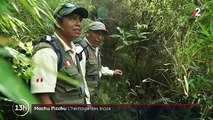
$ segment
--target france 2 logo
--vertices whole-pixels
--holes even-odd
[[[199,8],[194,9],[196,10],[191,11],[191,16],[193,16],[197,17],[201,16],[200,11],[201,13],[201,9]]]

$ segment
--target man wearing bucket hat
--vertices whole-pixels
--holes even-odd
[[[53,15],[56,21],[56,32],[51,36],[47,35],[41,38],[40,42],[35,46],[34,53],[32,58],[33,68],[33,74],[31,78],[31,92],[35,94],[39,101],[43,104],[90,104],[90,101],[86,98],[89,98],[89,91],[85,80],[83,79],[81,67],[80,66],[78,57],[76,57],[76,48],[73,42],[74,39],[79,37],[82,29],[82,19],[88,17],[88,12],[85,8],[76,6],[76,5],[69,3],[60,4],[55,10]],[[76,120],[83,120],[83,113],[78,113],[74,111],[69,112],[65,111],[57,111],[57,119]],[[68,76],[67,78],[72,78],[67,80],[59,80],[61,79],[56,77],[58,73]],[[78,84],[70,84],[70,82],[76,83]]]
[[[122,75],[122,71],[118,69],[112,70],[111,70],[107,67],[105,67],[101,66],[101,61],[99,49],[98,47],[103,41],[105,37],[108,33],[105,26],[102,22],[96,21],[91,23],[84,39],[77,43],[77,52],[80,59],[80,61],[82,69],[83,72],[82,72],[87,82],[87,84],[89,88],[91,99],[91,103],[93,103],[96,101],[94,100],[97,94],[95,89],[98,88],[101,76],[103,75],[116,76],[120,76]]]

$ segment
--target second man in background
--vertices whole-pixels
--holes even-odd
[[[77,43],[77,53],[79,54],[80,58],[80,62],[82,69],[83,73],[82,71],[83,76],[86,80],[89,88],[91,99],[91,103],[94,104],[96,96],[97,96],[97,89],[99,85],[100,79],[102,75],[107,75],[111,76],[115,75],[116,76],[120,76],[123,74],[121,70],[117,69],[113,70],[111,70],[107,67],[103,67],[101,64],[101,60],[99,46],[103,41],[106,35],[108,35],[108,31],[107,31],[105,26],[102,22],[96,21],[90,24],[88,31],[87,31],[85,36],[84,39]]]

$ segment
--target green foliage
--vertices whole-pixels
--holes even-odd
[[[28,28],[30,27],[25,25],[28,23],[27,21],[23,22],[26,18],[31,19],[34,21],[35,21],[35,25],[32,27],[39,26],[44,30],[47,28],[44,28],[45,23],[41,20],[44,18],[48,18],[50,23],[52,21],[54,21],[53,17],[52,17],[50,9],[45,1],[29,0],[21,0],[18,2],[19,1],[4,2],[4,0],[2,0],[3,4],[2,6],[6,6],[8,7],[3,7],[2,13],[0,17],[0,24],[2,28],[3,28],[1,32],[3,32],[7,34],[13,35],[14,31],[15,32],[17,37],[19,38],[21,34],[25,33],[26,32],[28,33],[32,30]],[[22,15],[23,16],[18,16],[18,15]],[[7,10],[4,10],[5,9]],[[10,12],[7,12],[8,11]]]
[[[122,29],[118,27],[117,28],[119,32],[119,34],[115,34],[110,36],[111,38],[115,38],[115,40],[119,40],[121,41],[121,45],[117,45],[119,46],[114,50],[119,50],[123,48],[127,48],[127,46],[129,46],[137,44],[140,42],[147,40],[146,37],[147,39],[146,34],[147,36],[148,32],[140,32],[140,29],[142,25],[136,24],[138,25],[136,26],[137,28],[136,30],[131,30],[128,32],[127,32]],[[138,29],[138,27],[137,26],[140,26],[139,27]]]
[[[16,100],[23,99],[27,101],[31,104],[34,103],[38,103],[32,95],[27,88],[19,78],[17,78],[17,76],[13,74],[10,66],[9,66],[7,62],[6,62],[2,59],[0,59],[0,68],[1,66],[0,73],[1,73],[0,80],[0,91],[9,98],[15,101]]]
[[[30,104],[39,102],[34,98],[30,92],[28,87],[26,85],[26,81],[30,80],[31,72],[30,67],[29,69],[30,62],[28,57],[32,55],[32,39],[39,36],[39,34],[31,34],[33,33],[37,33],[37,31],[42,31],[42,29],[46,31],[44,27],[47,24],[42,22],[44,17],[48,19],[49,23],[53,23],[53,19],[50,11],[45,1],[28,0],[14,1],[9,1],[1,0],[1,4],[0,11],[1,11],[0,18],[0,28],[1,26],[0,33],[1,33],[0,38],[0,43],[1,47],[0,52],[0,68],[1,66],[0,75],[1,73],[0,80],[0,92],[9,99],[13,101],[20,99],[26,100]],[[7,108],[2,109],[3,106],[1,106],[1,113],[3,114],[7,114],[7,112],[13,112],[7,110]],[[6,59],[12,64],[12,65],[5,62]],[[1,115],[2,118],[7,119],[4,115]],[[6,101],[1,99],[1,103]],[[9,105],[9,102],[5,103]],[[2,59],[3,56],[5,59]]]
[[[104,100],[99,100],[105,103],[177,103],[202,104],[202,119],[211,119],[212,113],[211,114],[213,96],[211,91],[213,75],[212,68],[212,39],[212,8],[213,2],[208,0],[204,1],[151,1],[129,0],[110,1],[106,4],[102,5],[95,4],[96,8],[101,8],[104,6],[107,10],[107,19],[101,21],[107,24],[107,26],[112,34],[111,37],[113,38],[110,42],[106,41],[104,48],[104,57],[108,60],[103,62],[114,68],[119,68],[124,71],[124,75],[122,79],[117,79],[117,82],[106,82],[104,86],[111,87],[105,91],[101,90],[104,96]],[[197,17],[190,14],[197,7],[201,8],[201,16]],[[142,39],[138,36],[141,32],[146,38]],[[136,26],[142,27],[139,30]],[[125,101],[119,98],[125,98]],[[118,26],[122,28],[116,29]],[[116,78],[111,79],[116,80]]]
[[[209,0],[174,1],[168,0],[158,1],[142,0],[80,0],[82,1],[72,0],[71,2],[84,6],[89,10],[91,19],[94,18],[92,11],[98,15],[96,19],[105,23],[111,35],[103,45],[103,65],[107,65],[113,68],[119,68],[123,70],[124,76],[120,78],[103,78],[102,84],[99,91],[100,95],[97,103],[178,103],[201,104],[202,119],[212,119],[212,112],[213,107],[212,103],[213,99],[212,91],[213,83],[213,65],[212,61],[213,55],[213,21],[212,17],[213,11],[213,1]],[[32,42],[36,39],[45,34],[52,34],[54,30],[54,20],[51,14],[60,2],[67,2],[71,0],[43,1],[45,0],[22,0],[18,1],[14,0],[8,1],[4,0],[0,0],[0,43],[1,47],[0,51],[0,55],[5,57],[11,64],[5,63],[5,60],[0,59],[1,74],[0,89],[7,97],[14,100],[23,97],[30,101],[35,101],[29,94],[28,90],[23,87],[22,81],[29,80],[30,77],[29,58],[32,54]],[[201,16],[197,17],[191,15],[191,11],[198,7],[201,8]],[[91,20],[88,19],[83,22],[86,29]],[[112,116],[118,119],[125,114],[118,116]],[[166,119],[170,119],[171,116],[162,116]],[[65,76],[61,76],[62,78],[69,79]],[[18,90],[20,94],[14,94]]]

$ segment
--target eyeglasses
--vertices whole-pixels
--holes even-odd
[[[72,8],[77,7],[75,5],[70,3],[68,3],[64,4],[58,11],[57,13],[59,16],[60,11],[65,8]]]

